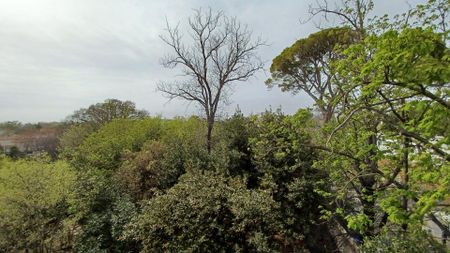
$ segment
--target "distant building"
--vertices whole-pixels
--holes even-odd
[[[6,136],[0,136],[0,145],[3,149],[3,152],[7,154],[11,152],[11,149],[15,147],[19,152],[24,153],[32,153],[42,151],[52,151],[56,150],[60,133],[60,129],[56,128],[44,128],[40,129],[35,129],[24,132],[23,133]]]

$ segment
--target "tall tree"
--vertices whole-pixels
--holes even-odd
[[[392,24],[391,29],[380,34],[376,33],[367,34],[363,41],[353,45],[343,53],[343,58],[336,63],[338,73],[347,83],[341,87],[346,94],[351,94],[344,102],[345,108],[337,119],[337,124],[328,139],[330,150],[341,158],[334,157],[323,167],[331,168],[333,180],[337,186],[342,185],[342,189],[335,188],[335,192],[352,193],[344,196],[349,201],[341,201],[340,212],[344,213],[349,226],[370,236],[376,235],[385,224],[398,224],[406,233],[421,226],[426,215],[441,229],[444,236],[449,234],[448,229],[434,215],[436,209],[445,213],[445,207],[440,206],[441,201],[448,199],[449,161],[448,145],[449,85],[448,35],[442,27],[434,24],[441,24],[439,15],[432,15],[436,10],[435,1],[429,1],[427,5],[418,7],[400,18],[417,19],[414,23],[399,19],[400,22],[387,21]],[[448,10],[449,2],[446,8],[444,4],[437,5]],[[360,200],[351,203],[355,196]],[[336,175],[343,181],[338,183]],[[426,19],[422,24],[417,23]]]
[[[433,211],[439,203],[449,197],[448,189],[450,155],[448,150],[449,140],[449,132],[448,128],[450,111],[448,96],[450,87],[449,54],[444,35],[428,29],[407,28],[400,31],[390,31],[378,36],[370,36],[362,44],[351,47],[346,53],[346,59],[340,62],[339,72],[349,77],[349,87],[361,91],[345,115],[341,127],[360,115],[369,112],[381,122],[378,133],[378,161],[384,160],[385,165],[381,167],[382,171],[371,170],[384,178],[376,190],[385,191],[379,201],[391,221],[402,224],[404,229],[413,222],[422,222],[424,216],[430,215],[433,220]],[[434,221],[446,235],[450,235],[448,228],[441,227],[438,221]],[[425,189],[423,185],[431,185]]]
[[[315,104],[318,108],[322,117],[325,122],[329,121],[335,112],[339,95],[339,82],[337,77],[334,73],[333,68],[331,63],[341,57],[340,51],[356,41],[357,35],[354,31],[348,28],[332,28],[325,29],[311,35],[307,38],[301,39],[297,41],[291,46],[287,48],[273,60],[270,70],[272,77],[265,82],[270,87],[276,85],[284,91],[289,91],[295,93],[302,91],[314,100]]]
[[[256,53],[263,43],[260,39],[253,40],[252,33],[247,26],[242,24],[233,17],[227,17],[221,12],[214,12],[210,9],[206,11],[200,10],[195,11],[194,15],[189,19],[190,41],[184,40],[178,26],[173,27],[167,24],[167,34],[160,37],[172,49],[173,53],[162,59],[163,65],[168,68],[181,67],[183,75],[187,78],[182,80],[168,83],[163,82],[158,85],[158,89],[166,94],[170,99],[179,98],[197,103],[205,112],[207,123],[207,148],[210,152],[212,145],[212,132],[219,105],[226,100],[229,94],[232,83],[239,81],[246,81],[264,66]]]

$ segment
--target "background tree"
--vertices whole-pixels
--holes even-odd
[[[136,109],[135,103],[128,101],[122,101],[115,99],[108,99],[103,102],[91,105],[87,108],[82,108],[76,111],[71,115],[67,117],[68,125],[69,125],[59,139],[59,152],[62,157],[70,158],[73,157],[76,150],[82,143],[87,136],[99,129],[104,125],[115,119],[141,119],[147,117],[149,113],[144,110]]]
[[[97,127],[116,119],[139,118],[143,118],[149,114],[144,110],[140,110],[136,109],[135,103],[128,101],[123,101],[116,99],[107,99],[103,102],[92,105],[87,108],[83,108],[76,111],[70,116],[68,118],[69,121],[75,123],[88,123],[93,125]]]
[[[11,135],[17,133],[22,127],[23,129],[23,124],[17,121],[6,121],[8,122],[4,122],[0,123],[0,135]]]
[[[243,25],[234,18],[227,17],[221,12],[214,12],[210,9],[206,11],[196,10],[194,15],[188,21],[192,41],[184,41],[178,26],[172,27],[167,23],[167,35],[160,38],[173,50],[173,54],[162,59],[163,66],[170,68],[180,66],[186,79],[170,83],[160,83],[157,88],[171,98],[179,98],[197,103],[204,111],[207,122],[207,150],[211,151],[212,141],[212,132],[218,108],[220,104],[226,101],[230,91],[230,87],[233,82],[247,80],[263,67],[261,60],[257,57],[256,52],[263,44],[260,39],[252,40],[252,34],[245,25]]]

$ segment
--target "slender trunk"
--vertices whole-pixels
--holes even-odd
[[[212,145],[212,132],[214,123],[214,119],[210,117],[208,117],[207,122],[207,150],[209,155],[211,153]]]
[[[365,35],[364,14],[363,5],[360,0],[357,0],[356,3],[356,8],[358,21],[357,22],[357,26],[356,28],[359,33],[360,37],[359,39],[362,41],[364,39]]]
[[[333,107],[330,105],[322,105],[318,103],[320,102],[316,102],[316,104],[317,104],[321,119],[322,120],[324,124],[328,122],[329,122],[333,115]]]
[[[330,121],[333,115],[333,108],[332,110],[331,106],[329,106],[325,109],[324,107],[324,110],[322,114],[323,115],[324,123],[326,123]]]
[[[329,230],[332,235],[337,247],[339,252],[343,252],[358,253],[358,247],[355,239],[362,238],[362,235],[354,231],[348,229],[346,221],[341,218],[335,215],[329,222],[328,227],[329,225]]]
[[[367,229],[365,236],[371,236],[375,235],[375,218],[376,214],[375,209],[375,199],[374,201],[375,196],[374,193],[375,193],[374,189],[375,181],[373,176],[370,176],[363,179],[363,195],[361,199],[361,202],[363,206],[363,212],[371,222],[371,224]]]

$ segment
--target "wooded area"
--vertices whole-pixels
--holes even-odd
[[[177,83],[161,82],[158,88],[170,98],[184,99],[199,106],[203,115],[168,119],[151,116],[132,102],[110,99],[76,111],[61,123],[26,125],[16,122],[1,123],[0,130],[5,147],[1,147],[0,162],[0,252],[355,252],[448,252],[450,236],[450,62],[448,19],[450,4],[449,0],[431,0],[395,17],[384,16],[369,18],[375,4],[370,0],[345,0],[335,7],[322,0],[309,8],[310,18],[333,16],[343,22],[322,29],[289,45],[272,62],[266,86],[286,92],[307,94],[314,102],[313,108],[301,108],[290,116],[279,109],[253,115],[244,115],[239,109],[230,117],[217,117],[218,108],[225,105],[235,83],[242,85],[264,66],[257,53],[265,43],[236,19],[210,9],[195,11],[188,22],[190,38],[183,37],[178,27],[167,24],[166,34],[160,36],[171,52],[163,61],[163,65],[182,75]],[[14,147],[14,141],[35,143],[29,149]]]

